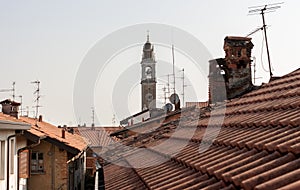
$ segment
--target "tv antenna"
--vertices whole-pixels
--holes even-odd
[[[92,111],[92,117],[91,115],[92,121],[92,127],[96,126],[95,125],[95,112],[94,107],[91,107]]]
[[[116,126],[116,118],[115,114],[113,114],[112,123],[113,126]]]
[[[23,116],[23,114],[22,114],[24,110],[23,109],[23,105],[22,107],[23,101],[23,97],[24,96],[20,95],[17,97],[20,98],[21,107],[20,111],[21,109],[21,116]]]
[[[251,10],[249,10],[249,15],[256,15],[261,14],[262,16],[263,26],[257,29],[248,35],[249,36],[255,33],[260,30],[263,30],[264,32],[265,39],[267,52],[268,61],[270,77],[271,79],[273,75],[271,68],[271,65],[269,49],[268,45],[267,34],[266,30],[267,26],[265,20],[265,16],[264,18],[265,13],[275,12],[275,10],[281,8],[281,6],[280,5],[284,3],[282,2],[280,3],[276,3],[265,5],[257,6],[247,7]]]
[[[167,100],[167,92],[166,91],[167,89],[165,85],[164,86],[162,89],[164,94],[164,104],[166,104]]]
[[[31,83],[36,85],[36,89],[34,93],[35,95],[36,93],[36,100],[35,98],[36,106],[34,106],[36,109],[35,116],[36,120],[38,117],[38,113],[39,107],[41,107],[39,104],[39,100],[41,96],[40,95],[40,82],[41,81],[37,80],[32,82]]]
[[[175,74],[175,65],[174,50],[174,45],[172,45],[172,57],[173,71],[173,81],[174,91],[174,95],[176,93],[176,89],[174,88],[176,88],[175,83],[176,85],[175,77],[176,79]]]
[[[174,74],[166,74],[168,75],[163,75],[159,77],[167,77],[166,90],[166,94],[168,94],[168,96],[169,96],[171,92],[170,87],[170,77]]]
[[[13,82],[12,85],[12,89],[1,89],[0,92],[13,92],[12,96],[13,98],[13,102],[15,99],[15,84],[17,83]]]
[[[185,84],[185,80],[184,69],[183,67],[181,71],[182,73],[182,77],[180,77],[182,80],[182,107],[184,107],[185,103],[184,105],[185,93],[185,89],[188,85]]]
[[[17,83],[13,82],[12,85],[13,86],[12,90],[13,94],[12,93],[13,100],[14,102],[15,98],[15,84]]]

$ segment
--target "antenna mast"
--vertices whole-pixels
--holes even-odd
[[[165,85],[164,85],[163,89],[162,87],[164,94],[164,104],[166,104],[167,100],[167,95],[166,94],[167,92],[166,91],[167,89]]]
[[[15,98],[15,82],[13,82],[12,85],[12,89],[0,89],[0,92],[13,92],[12,96],[13,98],[13,102]]]
[[[13,96],[12,94],[13,100],[14,102],[15,98],[15,84],[17,83],[13,82],[12,86],[13,86],[12,90],[13,92]]]
[[[185,92],[185,87],[187,87],[187,85],[185,85],[185,80],[184,71],[184,67],[182,70],[182,78],[181,76],[182,82],[182,107],[184,107]]]
[[[268,44],[266,28],[267,26],[265,20],[265,16],[264,18],[265,13],[273,12],[277,9],[282,7],[277,5],[282,4],[283,4],[283,2],[281,3],[276,3],[267,5],[257,6],[249,7],[249,14],[253,15],[260,14],[262,15],[263,24],[262,28],[264,32],[264,34],[266,45],[268,61],[270,77],[271,79],[273,75],[271,68],[271,65],[269,49]]]
[[[40,81],[37,80],[30,83],[38,85],[37,86],[36,91],[33,93],[36,94],[36,98],[35,103],[36,101],[36,105],[35,108],[36,106],[36,111],[35,115],[37,115],[35,117],[37,120],[38,116],[38,110],[40,106],[39,104],[40,94]]]
[[[23,113],[22,115],[23,111],[23,105],[22,107],[23,101],[23,96],[21,95],[17,96],[19,97],[21,102],[20,101],[21,105],[21,116],[23,116]]]
[[[116,118],[115,114],[113,114],[112,123],[113,126],[115,126],[116,122]]]
[[[95,122],[95,114],[94,107],[92,107],[92,127],[96,126],[95,125],[94,120]]]
[[[171,91],[170,90],[170,74],[168,74],[167,77],[168,77],[167,82],[168,80],[167,85],[168,91],[167,92],[169,96]]]
[[[173,79],[174,91],[174,95],[176,93],[175,86],[176,82],[175,84],[175,65],[174,50],[174,45],[172,45],[172,56],[173,70]]]

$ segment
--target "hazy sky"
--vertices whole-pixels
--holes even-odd
[[[21,1],[6,1],[0,0],[0,56],[1,72],[0,89],[6,89],[11,88],[12,82],[16,81],[16,95],[22,95],[24,107],[28,106],[33,112],[34,98],[34,85],[29,82],[39,79],[41,83],[41,105],[40,112],[46,120],[54,124],[76,125],[80,122],[90,124],[91,107],[95,105],[87,105],[83,109],[87,113],[80,118],[76,118],[73,109],[73,93],[74,83],[77,71],[82,61],[89,50],[98,41],[115,31],[124,27],[142,23],[160,23],[174,26],[188,32],[200,40],[207,48],[214,58],[224,57],[223,46],[224,37],[228,35],[244,36],[263,24],[260,15],[254,16],[247,16],[249,6],[260,5],[278,2],[279,1],[247,0],[229,0],[225,1],[219,0],[191,0],[187,1],[171,0],[160,1],[156,0],[148,1],[135,0],[85,1],[61,1],[56,0],[46,1],[31,0]],[[299,68],[298,58],[300,39],[299,13],[300,2],[295,0],[286,0],[282,7],[275,12],[265,15],[268,26],[268,36],[274,76],[281,76]],[[257,62],[257,77],[261,77],[256,84],[268,81],[267,62],[265,48],[261,62],[262,35],[261,31],[251,36],[255,45],[252,55],[256,57]],[[101,125],[111,125],[112,112],[109,107],[96,108],[103,119]],[[130,109],[132,113],[140,111],[139,90],[131,93],[139,101],[135,104],[132,97],[128,97],[134,104]],[[133,61],[141,59],[142,47],[136,47]],[[11,98],[9,93],[0,93],[0,99]],[[159,58],[160,54],[158,47],[155,53]],[[127,60],[123,60],[121,64],[126,64]],[[137,84],[141,78],[137,77]],[[121,56],[114,61],[120,60]],[[162,47],[161,52],[165,51]]]

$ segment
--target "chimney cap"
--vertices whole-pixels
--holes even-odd
[[[0,102],[0,104],[4,105],[2,104],[9,104],[13,106],[19,106],[22,104],[17,102],[16,102],[9,99],[7,99]]]
[[[248,37],[234,36],[226,36],[224,40],[231,40],[246,41],[250,41],[253,39]]]

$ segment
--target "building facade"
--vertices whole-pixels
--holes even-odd
[[[2,108],[2,114],[0,111],[0,189],[15,190],[17,189],[22,190],[48,189],[55,190],[79,190],[85,188],[85,179],[86,153],[87,143],[81,136],[69,132],[43,121],[41,115],[38,119],[26,117],[19,117],[18,112],[18,107],[20,104],[7,99],[1,102]]]
[[[17,189],[26,189],[27,184],[27,180],[21,177],[19,179],[18,174],[21,166],[20,161],[18,157],[19,150],[27,146],[26,140],[22,135],[23,131],[30,129],[31,125],[29,125],[13,117],[9,117],[1,112],[0,114],[0,189],[14,190]]]
[[[147,35],[147,40],[143,47],[143,52],[141,64],[141,77],[142,75],[141,82],[141,92],[142,100],[141,104],[142,108],[142,111],[148,109],[152,109],[156,108],[156,63],[154,53],[154,48],[152,44],[150,43],[149,39],[149,35]]]
[[[29,155],[27,163],[29,163],[29,174],[27,177],[28,185],[28,189],[33,190],[38,190],[42,188],[48,189],[73,190],[79,190],[84,189],[84,185],[86,168],[86,152],[87,144],[83,138],[76,134],[68,132],[63,128],[59,128],[46,122],[42,121],[42,118],[37,119],[26,117],[21,117],[20,119],[27,123],[32,124],[31,129],[24,132],[24,136],[27,140],[27,146],[25,150],[29,151]]]

